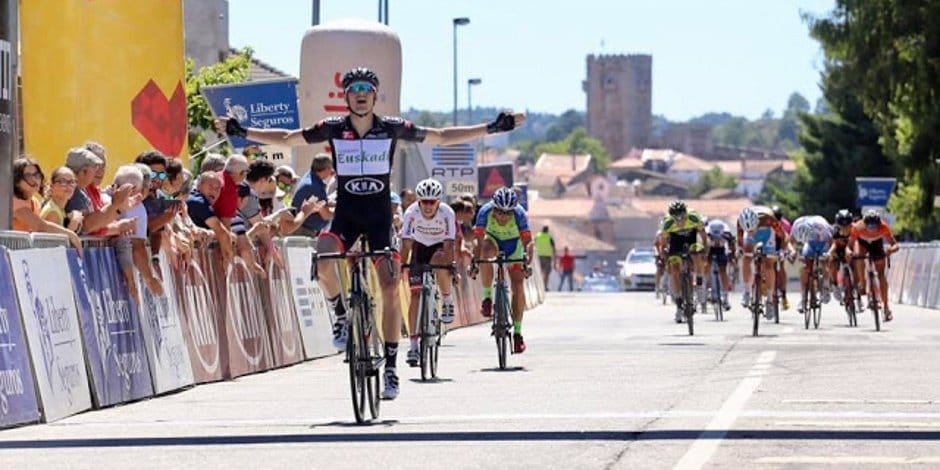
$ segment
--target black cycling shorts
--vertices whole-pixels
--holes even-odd
[[[368,239],[369,249],[373,251],[381,250],[387,247],[394,250],[398,248],[392,245],[391,240],[392,214],[389,206],[379,207],[359,208],[344,206],[342,210],[338,206],[328,232],[338,237],[343,244],[343,249],[348,250],[360,235],[366,235]]]
[[[697,233],[693,231],[690,235],[670,234],[669,239],[668,256],[673,256],[680,255],[687,252],[691,249],[692,245],[696,243],[697,239]]]
[[[717,266],[723,267],[727,265],[729,260],[728,254],[728,250],[724,247],[710,247],[708,253],[708,259],[713,260],[719,265]]]
[[[860,239],[858,241],[868,254],[870,258],[874,260],[881,259],[885,258],[887,256],[885,251],[883,239],[879,239],[875,241],[870,242]]]
[[[412,287],[420,286],[422,279],[422,272],[418,269],[414,269],[417,267],[430,264],[434,255],[443,248],[443,242],[438,243],[430,246],[426,246],[417,242],[414,242],[411,256],[411,260],[409,276],[409,282]]]

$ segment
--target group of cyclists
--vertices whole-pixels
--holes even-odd
[[[716,219],[708,220],[679,199],[670,204],[654,239],[654,252],[657,258],[656,295],[668,295],[660,288],[664,275],[668,281],[670,293],[676,305],[675,321],[680,324],[684,319],[684,306],[688,301],[703,306],[708,300],[706,271],[712,262],[718,267],[721,298],[711,300],[719,301],[724,311],[731,308],[727,295],[733,288],[728,266],[740,267],[743,284],[743,305],[750,308],[752,292],[760,292],[760,299],[766,299],[763,311],[764,317],[771,318],[777,313],[775,298],[786,311],[789,307],[786,291],[787,280],[785,261],[802,263],[799,310],[802,314],[808,307],[807,277],[815,268],[814,263],[820,263],[822,281],[819,287],[819,301],[829,303],[833,296],[842,303],[844,290],[840,268],[847,265],[855,280],[865,279],[865,259],[871,259],[878,281],[879,295],[886,322],[893,319],[888,302],[888,281],[885,275],[886,258],[901,249],[888,225],[876,210],[870,209],[857,218],[849,209],[838,210],[831,222],[821,215],[801,216],[791,223],[784,217],[780,208],[757,205],[744,208],[738,216],[734,231],[726,222]],[[691,259],[694,290],[693,298],[685,298],[678,288],[683,257]],[[858,303],[866,294],[867,282],[856,281]],[[755,273],[758,268],[763,280],[757,291],[753,290]]]
[[[404,243],[400,251],[394,244],[393,217],[389,209],[391,197],[390,179],[396,145],[399,140],[441,145],[450,145],[478,139],[488,134],[511,131],[525,121],[525,114],[503,111],[490,123],[439,128],[419,126],[400,117],[379,116],[374,113],[379,87],[379,77],[367,67],[356,67],[343,74],[342,85],[349,114],[322,119],[310,127],[295,130],[246,128],[232,117],[221,117],[214,122],[217,131],[265,144],[294,146],[329,142],[338,183],[335,210],[329,227],[318,234],[317,252],[344,252],[364,238],[371,249],[391,248],[393,261],[375,259],[383,310],[381,327],[384,344],[383,399],[395,399],[400,392],[397,368],[397,355],[401,333],[402,316],[398,285],[403,274],[414,287],[420,276],[410,276],[423,264],[454,263],[455,239],[458,232],[454,212],[441,202],[444,192],[441,183],[433,179],[422,180],[416,187],[417,202],[406,210],[400,236]],[[474,229],[476,258],[494,257],[500,251],[510,259],[531,258],[533,246],[525,212],[518,204],[518,195],[511,187],[498,189],[489,202],[479,210]],[[335,313],[334,347],[345,350],[348,332],[338,259],[317,259],[318,283]],[[514,353],[523,353],[526,348],[521,332],[525,294],[522,283],[529,271],[519,262],[509,265],[512,292],[513,346]],[[454,318],[451,274],[440,270],[436,278],[442,297],[441,323],[451,323]],[[470,275],[482,274],[483,296],[481,311],[484,316],[492,315],[491,285],[493,276],[492,264],[470,265]],[[414,303],[411,304],[411,342],[407,361],[413,365],[417,362]]]

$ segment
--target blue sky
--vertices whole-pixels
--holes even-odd
[[[572,108],[584,111],[587,101],[581,85],[586,76],[586,55],[642,53],[653,55],[653,112],[678,121],[713,111],[756,118],[769,108],[779,115],[790,93],[798,91],[814,103],[820,95],[818,84],[823,56],[818,44],[809,37],[800,12],[823,14],[831,10],[834,0],[582,0],[575,2],[527,0],[390,0],[389,26],[399,34],[403,50],[401,108],[451,111],[453,99],[452,18],[469,17],[470,24],[458,28],[458,104],[466,108],[466,79],[476,76],[483,81],[473,89],[473,106],[494,106],[525,110],[559,113]],[[257,57],[296,76],[298,72],[300,44],[311,18],[311,0],[230,0],[230,41],[233,47],[253,46]],[[377,20],[378,0],[321,0],[321,22],[353,17]]]

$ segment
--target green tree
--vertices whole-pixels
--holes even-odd
[[[239,83],[248,81],[252,52],[251,48],[245,48],[239,53],[228,57],[225,61],[200,68],[196,70],[192,59],[187,58],[185,66],[185,86],[187,101],[187,116],[189,129],[188,138],[190,155],[194,155],[201,151],[206,144],[205,133],[213,128],[213,116],[209,106],[201,92],[203,86]],[[191,163],[192,167],[197,169],[201,158],[195,158]],[[228,152],[227,144],[223,144],[221,151]]]
[[[711,190],[720,188],[729,189],[733,189],[737,187],[737,181],[735,177],[731,175],[725,175],[719,167],[715,167],[706,172],[694,183],[690,189],[690,196],[696,198]]]
[[[795,175],[786,175],[781,172],[774,172],[767,176],[761,191],[755,198],[754,203],[762,205],[771,206],[776,205],[781,207],[785,214],[803,214],[800,202],[800,194],[794,191]]]
[[[919,185],[900,182],[897,191],[892,195],[887,207],[888,211],[896,216],[896,220],[892,228],[896,234],[915,234],[925,239],[935,239],[940,238],[940,208],[934,208],[930,217],[921,217],[918,212],[918,205],[923,196],[924,188]]]
[[[933,199],[936,192],[937,160],[940,156],[940,36],[940,2],[933,0],[837,0],[834,10],[827,16],[821,18],[807,17],[812,37],[819,41],[825,54],[824,78],[833,78],[856,95],[866,115],[876,126],[879,142],[885,154],[899,163],[905,181],[920,186],[920,191],[907,193],[908,197],[917,197],[914,211],[898,218],[909,217],[931,218],[933,214]],[[898,220],[909,227],[917,227],[915,220]]]
[[[585,127],[585,119],[584,114],[572,109],[566,111],[559,117],[557,121],[548,128],[545,135],[545,139],[550,142],[563,140],[567,136],[573,131],[579,127]]]
[[[611,161],[609,154],[606,150],[602,143],[598,140],[589,136],[583,126],[575,129],[561,141],[542,143],[535,146],[535,155],[540,155],[544,153],[555,154],[589,154],[593,156],[594,167],[595,171],[601,173],[605,172]]]

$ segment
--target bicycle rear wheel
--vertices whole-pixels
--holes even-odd
[[[367,395],[366,374],[363,361],[362,362],[363,354],[366,348],[362,341],[361,329],[358,324],[358,320],[360,313],[353,310],[359,307],[352,307],[350,313],[350,321],[348,321],[348,336],[346,352],[349,369],[349,376],[353,409],[355,418],[357,423],[364,423],[366,419],[365,415]]]
[[[872,295],[869,301],[870,308],[873,314],[875,323],[875,330],[880,331],[881,324],[881,320],[880,307],[876,297]]]

